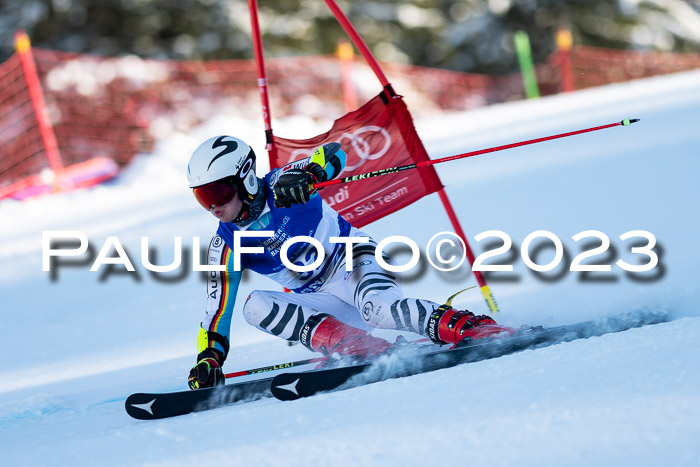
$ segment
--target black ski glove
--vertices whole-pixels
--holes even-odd
[[[319,182],[325,181],[327,177],[325,170],[318,163],[311,163],[304,169],[290,169],[283,173],[279,178],[273,189],[275,200],[276,207],[288,208],[294,205],[307,203],[316,190],[312,185]]]
[[[188,384],[191,389],[207,388],[225,384],[225,376],[218,361],[216,353],[212,351],[207,352],[208,348],[198,356],[199,361],[190,371],[188,379]]]

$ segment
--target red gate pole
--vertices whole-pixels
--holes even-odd
[[[258,85],[260,93],[266,138],[266,148],[268,152],[270,163],[270,168],[272,169],[272,162],[276,157],[276,148],[274,144],[271,121],[269,98],[263,52],[261,34],[259,26],[258,15],[257,0],[248,0],[249,11],[251,23],[255,60],[258,72]]]
[[[383,87],[391,86],[386,76],[364,41],[347,17],[334,0],[325,0],[325,2],[359,51],[367,63],[373,71],[381,83]]]
[[[382,85],[388,92],[393,93],[390,87],[389,81],[368,47],[357,31],[343,12],[334,0],[324,0],[360,52],[363,57],[378,78]],[[451,203],[444,189],[444,187],[437,191],[440,198],[456,233],[464,242],[466,256],[472,266],[475,258],[470,246]],[[493,313],[500,311],[489,287],[480,271],[473,271],[482,293],[489,309]]]
[[[259,26],[257,0],[248,0],[249,11],[251,23],[255,60],[258,72],[258,85],[260,92],[264,126],[265,126],[266,144],[266,148],[268,154],[270,169],[273,169],[273,162],[277,156],[277,149],[274,143],[271,121],[269,98],[262,43],[261,34]],[[284,292],[291,292],[288,288],[283,287]],[[289,345],[293,345],[290,340]]]
[[[352,45],[346,40],[340,40],[336,47],[336,54],[340,62],[341,83],[344,103],[346,113],[355,110],[358,106],[353,77],[354,57],[354,50]]]
[[[560,88],[560,92],[571,92],[575,90],[572,69],[571,59],[572,37],[571,32],[566,29],[561,29],[557,31],[556,36],[557,52],[559,57],[558,66],[561,81]]]
[[[475,257],[468,241],[444,188],[442,188],[437,192],[440,198],[456,233],[464,242],[465,249],[465,253],[471,267],[475,261]],[[473,272],[490,312],[495,313],[499,311],[497,304],[488,284],[486,282],[481,271],[473,271]]]
[[[39,132],[50,167],[56,177],[53,183],[55,187],[60,187],[59,180],[63,166],[54,132],[51,124],[33,56],[30,40],[27,34],[23,30],[18,30],[15,34],[15,47],[19,57],[21,65],[25,78],[33,111],[36,117]]]

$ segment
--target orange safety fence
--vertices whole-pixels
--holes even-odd
[[[605,49],[583,46],[572,47],[572,69],[575,89],[580,89],[598,86],[605,84],[621,82],[653,76],[690,70],[700,67],[700,54],[684,53],[650,52]]]
[[[250,119],[259,118],[259,99],[255,63],[251,60],[186,61],[166,60],[146,60],[131,56],[119,58],[70,53],[34,48],[33,52],[48,111],[63,162],[67,166],[98,157],[111,159],[123,167],[138,153],[151,151],[155,142],[173,129],[186,131],[205,121],[212,115],[232,112]],[[382,63],[388,79],[405,95],[415,115],[431,111],[466,110],[525,97],[520,75],[489,76],[397,64]],[[334,119],[344,114],[342,75],[343,65],[334,55],[269,59],[267,67],[271,103],[276,118],[297,114]],[[20,179],[38,174],[49,165],[43,147],[18,58],[16,54],[0,65],[0,189]],[[575,46],[569,52],[574,88],[579,89],[654,75],[700,68],[700,54],[635,52]],[[547,61],[536,67],[541,95],[560,93],[562,52],[554,52]],[[376,95],[378,87],[357,86],[357,97],[363,103]],[[361,83],[365,62],[355,61],[352,67],[356,85]],[[323,106],[309,105],[309,95]]]

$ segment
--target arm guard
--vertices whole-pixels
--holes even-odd
[[[338,176],[345,166],[346,160],[346,155],[344,151],[342,151],[340,143],[335,142],[327,143],[318,148],[312,155],[309,160],[309,165],[316,163],[322,168],[325,173],[325,180],[330,180]]]

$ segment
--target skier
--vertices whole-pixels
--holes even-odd
[[[328,143],[318,148],[310,157],[291,163],[260,178],[255,173],[256,159],[252,148],[242,140],[228,135],[209,138],[194,151],[188,166],[188,180],[197,201],[221,221],[208,249],[209,266],[219,266],[220,271],[210,271],[205,319],[201,324],[197,344],[197,363],[190,372],[188,382],[191,389],[215,386],[224,382],[222,366],[228,355],[230,323],[243,268],[249,269],[272,279],[295,293],[255,290],[247,298],[242,311],[247,322],[263,331],[291,341],[299,341],[310,350],[327,355],[362,357],[378,356],[393,347],[389,342],[366,332],[359,327],[405,330],[428,336],[436,344],[455,344],[466,338],[479,338],[504,331],[488,316],[479,316],[423,299],[405,298],[393,275],[379,266],[375,258],[376,242],[351,225],[321,199],[312,184],[337,177],[345,165],[346,156],[339,143]],[[296,236],[309,236],[322,246],[325,256],[310,272],[296,272],[284,266],[281,259],[284,242]],[[285,252],[292,264],[299,266],[308,266],[318,261],[316,250],[310,241],[293,243]],[[346,271],[346,251],[352,247],[352,271]],[[234,239],[234,231],[257,236]],[[235,244],[240,248],[240,265],[236,263]],[[250,247],[258,247],[261,252],[248,253]],[[344,242],[331,242],[331,237],[340,237]]]

